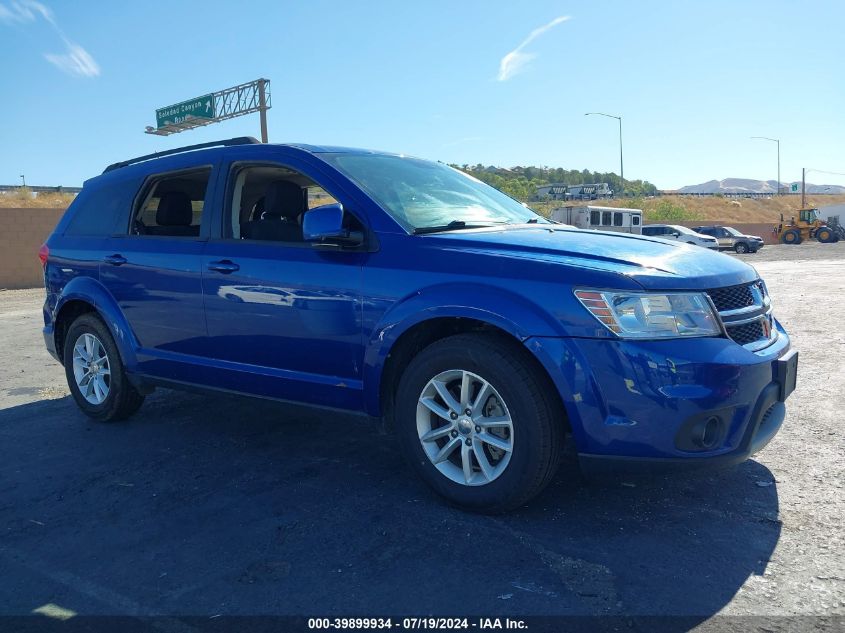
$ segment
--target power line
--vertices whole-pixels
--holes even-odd
[[[819,169],[808,168],[807,167],[806,172],[813,172],[831,175],[845,176],[845,173],[836,172],[830,171],[819,170]]]

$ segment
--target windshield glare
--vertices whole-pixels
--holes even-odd
[[[729,233],[734,236],[742,236],[743,234],[737,230],[731,227],[725,227],[725,230]]]
[[[468,226],[524,223],[529,221],[546,222],[546,220],[507,195],[457,170],[442,164],[408,157],[391,155],[332,154],[322,156],[352,180],[408,231],[422,228],[445,226],[452,222],[465,222]]]

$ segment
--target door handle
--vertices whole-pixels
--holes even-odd
[[[128,260],[120,254],[115,254],[104,257],[103,262],[116,266],[119,266],[123,264],[127,263]]]
[[[239,270],[239,265],[228,260],[219,261],[208,263],[208,269],[212,271],[218,272],[224,274],[229,274]]]

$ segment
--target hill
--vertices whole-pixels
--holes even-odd
[[[0,208],[66,208],[73,200],[76,194],[55,192],[41,193],[34,196],[32,192],[29,188],[18,188],[11,191],[0,192]]]
[[[777,192],[777,182],[773,180],[764,181],[760,180],[737,178],[728,178],[721,180],[712,180],[701,184],[685,186],[679,189],[677,193],[701,193],[705,194],[728,193],[769,193],[773,194]],[[806,182],[806,193],[811,194],[845,194],[845,187],[837,185],[817,185]],[[797,184],[800,190],[801,182],[794,183],[782,182],[781,187]]]
[[[801,203],[801,196],[785,195],[768,198],[733,200],[721,197],[667,196],[648,198],[631,198],[595,201],[591,203],[602,206],[639,208],[644,211],[646,221],[653,222],[693,221],[698,220],[714,223],[777,223],[782,212],[786,218],[796,215]],[[809,195],[806,200],[807,206],[818,207],[837,204],[845,204],[845,195]],[[547,216],[555,206],[562,206],[561,201],[552,203],[531,203],[530,207]]]

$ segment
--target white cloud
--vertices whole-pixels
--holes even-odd
[[[560,16],[546,24],[533,30],[517,47],[508,53],[501,59],[497,79],[499,81],[506,81],[514,76],[523,70],[528,62],[537,57],[534,53],[523,52],[524,48],[537,38],[552,28],[570,19],[570,16]]]
[[[11,2],[8,6],[0,3],[0,21],[8,23],[26,23],[35,21],[39,15],[44,19],[54,25],[54,19],[51,11],[44,5],[33,0],[19,0]]]
[[[52,11],[45,5],[35,0],[13,0],[7,3],[0,3],[0,23],[12,25],[19,25],[35,22],[40,18],[47,22],[61,39],[66,49],[64,53],[45,53],[44,58],[59,69],[71,75],[86,77],[95,77],[100,75],[100,67],[91,55],[81,46],[69,40],[64,34],[56,21]]]
[[[63,54],[53,54],[47,53],[43,55],[49,62],[68,74],[86,77],[95,77],[100,75],[100,67],[89,53],[79,45],[66,41],[67,52]]]

